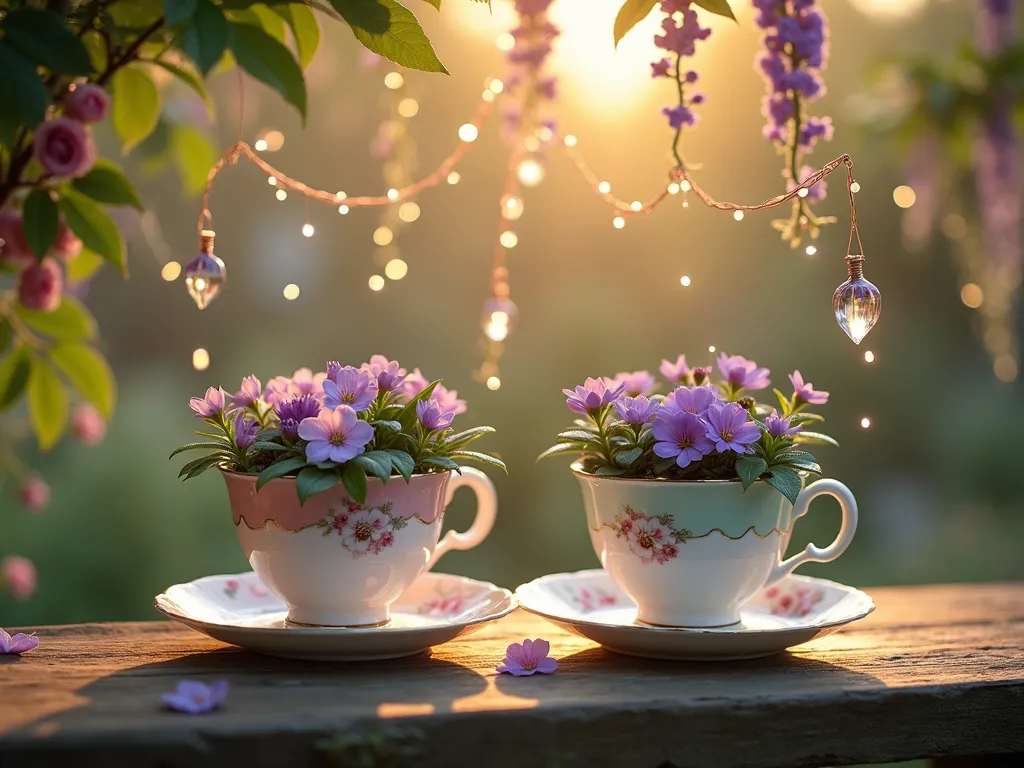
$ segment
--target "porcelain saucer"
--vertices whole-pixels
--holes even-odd
[[[769,656],[833,632],[845,625],[863,618],[875,608],[870,597],[857,589],[822,579],[799,575],[787,575],[775,585],[763,590],[744,606],[741,625],[717,629],[668,628],[637,624],[637,605],[601,568],[577,572],[548,575],[520,586],[515,595],[520,607],[545,618],[566,630],[599,643],[610,651],[628,655],[669,660],[735,660]]]
[[[166,615],[216,639],[260,653],[294,659],[342,661],[361,661],[390,659],[413,655],[478,629],[485,623],[501,618],[515,609],[511,592],[486,582],[443,573],[427,573],[418,578],[391,607],[391,621],[385,626],[360,628],[333,628],[300,626],[286,623],[287,608],[283,602],[265,586],[253,571],[232,575],[215,575],[172,586],[155,598],[155,607]]]

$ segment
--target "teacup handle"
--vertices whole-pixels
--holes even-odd
[[[830,479],[821,479],[811,484],[800,493],[794,505],[791,524],[791,530],[798,519],[807,513],[811,501],[821,495],[830,495],[839,501],[842,512],[842,521],[840,530],[835,540],[828,546],[823,549],[811,543],[803,551],[781,562],[774,567],[767,583],[772,584],[807,562],[829,562],[839,557],[847,548],[854,538],[858,521],[858,505],[852,493],[843,483]]]
[[[427,568],[432,568],[444,553],[453,550],[467,550],[479,545],[490,533],[496,520],[497,502],[496,491],[492,482],[483,472],[473,468],[463,467],[460,474],[453,475],[447,489],[445,507],[449,505],[456,490],[463,486],[467,486],[473,490],[477,499],[477,514],[471,527],[463,533],[451,530],[439,541],[429,562]]]

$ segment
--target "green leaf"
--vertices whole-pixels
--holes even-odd
[[[87,51],[94,70],[101,71],[106,67],[107,61],[107,44],[100,32],[96,30],[87,30],[80,38]]]
[[[415,462],[411,455],[405,451],[394,449],[386,449],[383,451],[390,456],[393,466],[408,483],[415,468]]]
[[[197,196],[205,189],[210,168],[218,159],[216,150],[209,135],[191,124],[179,123],[171,127],[171,145],[175,164],[180,175],[184,192],[188,195]]]
[[[627,468],[643,455],[643,449],[639,447],[635,447],[631,449],[617,452],[613,457],[616,465],[623,468]]]
[[[24,7],[13,10],[9,10],[2,23],[5,40],[25,57],[56,74],[67,75],[86,75],[94,72],[88,52],[83,44],[67,26],[58,14],[38,8]]]
[[[438,58],[415,15],[395,0],[331,0],[331,4],[350,26],[357,39],[368,49],[389,60],[406,67],[423,71],[449,73]]]
[[[74,189],[97,202],[110,205],[124,205],[129,206],[142,211],[143,206],[134,187],[117,164],[105,158],[98,158],[92,169],[88,174],[71,182]]]
[[[365,470],[359,465],[350,461],[345,464],[342,473],[341,478],[345,487],[356,501],[361,504],[365,502],[367,490],[367,480]]]
[[[190,18],[195,13],[197,4],[196,0],[163,0],[164,16],[168,26],[173,27]]]
[[[445,470],[454,471],[461,473],[461,467],[454,461],[448,457],[436,455],[430,455],[422,458],[420,462],[422,464],[441,468]]]
[[[19,304],[15,309],[22,322],[36,333],[62,340],[86,340],[95,338],[97,331],[96,322],[89,310],[76,299],[65,295],[57,309],[51,312],[44,312],[28,309]]]
[[[306,466],[306,461],[305,457],[295,457],[282,460],[270,465],[260,473],[255,486],[257,491],[270,480],[281,477],[289,473]]]
[[[20,346],[0,359],[0,411],[6,410],[19,399],[28,382],[31,371],[31,358],[25,346]]]
[[[457,448],[475,440],[487,434],[495,433],[496,431],[493,427],[485,426],[473,428],[454,434],[445,439],[444,444],[444,448]]]
[[[790,400],[784,396],[782,392],[776,388],[772,389],[780,404],[780,412],[784,418],[788,413],[792,406]]]
[[[16,131],[23,126],[34,126],[43,121],[50,100],[49,93],[31,61],[23,56],[9,44],[6,38],[0,38],[0,127],[0,141],[9,147],[13,145]]]
[[[264,31],[274,39],[283,45],[286,44],[287,36],[285,20],[271,9],[262,5],[255,4],[250,7],[242,10],[232,11],[227,14],[229,21],[235,21],[253,26]]]
[[[202,74],[206,75],[221,59],[228,45],[230,34],[228,22],[222,11],[209,0],[197,0],[195,12],[190,23],[184,30],[180,38],[182,48],[196,64]]]
[[[824,422],[825,418],[818,414],[807,412],[800,412],[789,417],[792,425],[797,425],[812,422]]]
[[[212,467],[219,465],[230,457],[223,454],[215,454],[201,457],[189,462],[183,466],[179,473],[178,477],[187,480],[197,476],[201,474]]]
[[[736,471],[743,484],[744,491],[750,487],[767,469],[767,464],[764,459],[748,455],[742,455],[736,461]]]
[[[794,442],[799,443],[824,444],[839,447],[839,443],[833,438],[827,435],[821,433],[805,431],[802,431],[794,436]]]
[[[64,374],[86,399],[94,405],[108,421],[112,417],[116,396],[116,386],[114,376],[109,364],[104,356],[91,346],[80,342],[63,341],[51,346],[50,355],[53,362]]]
[[[423,0],[431,5],[440,12],[441,0]],[[481,0],[474,0],[477,1],[483,1]]]
[[[54,368],[44,359],[33,356],[27,390],[29,417],[41,451],[48,451],[57,442],[64,430],[68,416],[68,401],[66,392]]]
[[[400,422],[391,420],[379,420],[370,422],[373,427],[380,427],[385,430],[393,432],[401,432],[402,426]]]
[[[607,466],[601,466],[596,469],[594,473],[596,476],[603,477],[619,477],[625,475],[626,473],[625,469]]]
[[[9,321],[4,318],[0,317],[0,352],[6,352],[13,342],[14,336],[13,329]]]
[[[571,443],[559,443],[552,446],[544,451],[537,457],[537,461],[553,456],[571,453],[583,453],[587,451],[586,446],[579,443],[569,442]]]
[[[475,451],[470,451],[459,450],[451,452],[450,456],[467,459],[498,468],[507,474],[507,467],[503,461],[493,456]]]
[[[390,455],[383,451],[371,451],[356,456],[351,460],[360,466],[370,474],[376,477],[385,483],[390,479],[392,468],[392,460]]]
[[[615,45],[637,24],[648,16],[658,0],[626,0],[619,10],[615,19],[613,32]]]
[[[183,445],[172,451],[168,458],[170,459],[179,454],[187,451],[204,449],[213,450],[222,450],[226,447],[223,443],[211,442],[196,442]]]
[[[320,42],[320,28],[311,8],[305,5],[296,3],[291,3],[286,5],[276,5],[273,10],[283,18],[290,26],[297,50],[300,64],[303,69],[309,66],[315,54]],[[439,4],[441,0],[433,0]]]
[[[282,434],[280,430],[276,428],[265,428],[257,432],[256,439],[257,441],[266,442],[282,437]]]
[[[232,22],[231,26],[233,38],[231,48],[239,65],[252,76],[278,91],[286,101],[297,108],[305,124],[306,112],[306,90],[302,70],[292,54],[286,47],[262,30],[248,24]]]
[[[126,28],[130,31],[135,30],[140,30],[156,22],[165,13],[161,0],[116,0],[107,6],[106,11],[118,27]]]
[[[112,100],[111,115],[111,122],[122,143],[122,149],[124,153],[128,152],[153,132],[160,116],[161,102],[160,92],[144,67],[140,65],[130,65],[116,71],[111,81]]]
[[[261,441],[257,440],[251,447],[252,449],[260,451],[277,452],[287,452],[295,450],[294,448],[277,443],[266,441]]]
[[[802,485],[799,475],[794,470],[783,468],[774,468],[766,481],[770,485],[778,490],[788,499],[795,504],[797,497],[801,491]]]
[[[54,201],[49,190],[43,189],[35,189],[26,198],[23,209],[24,237],[40,262],[49,251],[56,239],[59,227],[59,213],[57,205]]]
[[[319,469],[314,467],[308,467],[297,474],[297,492],[300,503],[300,507],[310,497],[329,489],[338,483],[341,478],[336,471]]]
[[[603,445],[602,440],[596,435],[584,430],[569,430],[558,434],[558,439],[564,441],[581,442],[600,446]]]
[[[85,247],[93,251],[118,268],[123,274],[127,275],[126,254],[125,244],[118,228],[106,213],[101,210],[97,204],[82,194],[68,190],[60,199],[59,206],[73,232],[82,240]]]
[[[75,283],[90,279],[105,263],[103,259],[93,251],[83,247],[78,256],[66,264],[66,278],[69,283]]]
[[[206,88],[204,81],[188,68],[178,66],[169,62],[162,60],[156,60],[151,63],[156,64],[190,87],[195,93],[201,97],[203,101],[209,116],[213,117],[215,113],[214,105]]]
[[[731,19],[736,22],[736,18],[727,0],[693,0],[694,4],[711,13]]]

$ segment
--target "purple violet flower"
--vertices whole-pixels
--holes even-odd
[[[323,398],[323,383],[327,376],[326,372],[321,372],[314,374],[309,368],[303,367],[295,371],[292,377],[291,382],[301,395],[312,395]]]
[[[554,672],[558,667],[558,661],[549,656],[550,650],[549,641],[539,638],[535,640],[526,639],[521,643],[511,643],[506,650],[506,657],[496,669],[500,673],[506,673],[516,676],[528,676],[536,673],[549,674]]]
[[[390,392],[402,386],[406,379],[407,373],[396,361],[389,361],[384,355],[373,355],[368,363],[362,365],[360,370],[369,372],[377,379],[378,392]]]
[[[576,386],[574,390],[563,389],[563,393],[567,395],[567,406],[571,411],[581,414],[587,414],[598,409],[602,406],[613,401],[621,395],[625,385],[623,384],[614,385],[606,378],[596,379],[588,377],[583,385]]]
[[[236,414],[233,426],[233,432],[235,444],[240,448],[246,449],[252,446],[256,441],[256,436],[259,430],[259,425],[253,421],[247,421],[245,411],[239,410]]]
[[[628,372],[619,372],[612,380],[614,384],[624,384],[623,395],[631,397],[644,396],[649,396],[653,393],[657,386],[657,382],[654,376],[645,370],[640,371]]]
[[[697,118],[694,112],[684,105],[677,105],[672,107],[663,107],[661,113],[667,117],[671,129],[679,129],[686,125],[695,125]]]
[[[341,405],[346,405],[357,411],[366,411],[376,398],[378,390],[377,380],[374,375],[367,371],[361,371],[351,366],[346,366],[341,368],[332,376],[323,382],[326,408],[333,409]]]
[[[676,389],[665,398],[664,406],[669,412],[680,411],[697,415],[704,415],[710,406],[720,400],[711,389],[701,386],[697,386],[692,388],[682,387]]]
[[[705,418],[707,425],[707,436],[714,444],[714,449],[721,453],[731,450],[739,454],[753,453],[749,445],[758,441],[761,434],[759,427],[749,420],[749,413],[737,403],[713,404],[708,410]]]
[[[770,384],[769,370],[765,368],[759,368],[756,363],[740,356],[728,356],[722,353],[717,361],[719,370],[725,379],[732,385],[752,390],[766,389]]]
[[[240,391],[231,397],[231,402],[235,407],[242,408],[252,406],[262,398],[263,389],[260,380],[253,375],[249,375],[242,380]]]
[[[682,411],[667,412],[662,411],[655,420],[652,429],[655,438],[654,453],[661,458],[675,458],[678,466],[683,469],[693,462],[699,461],[714,450],[714,445],[707,435],[707,426],[699,416]]]
[[[704,385],[710,378],[712,371],[712,366],[695,366],[691,372],[694,383],[698,386]]]
[[[687,365],[686,359],[685,355],[679,355],[674,364],[665,358],[661,362],[660,369],[661,374],[672,383],[677,384],[681,383],[687,380],[691,372]]]
[[[654,420],[659,410],[660,406],[656,400],[652,400],[645,396],[634,397],[626,396],[613,401],[613,406],[620,417],[629,424],[636,426],[649,423]]]
[[[668,77],[672,67],[671,60],[667,58],[663,58],[651,64],[652,71],[651,78],[664,77]]]
[[[21,633],[17,633],[12,636],[4,629],[0,627],[0,655],[10,654],[13,655],[19,655],[30,651],[36,648],[40,642],[39,638],[34,634],[28,635]]]
[[[448,390],[442,384],[438,384],[434,389],[431,395],[432,398],[437,400],[442,410],[451,412],[453,416],[465,413],[467,409],[466,401],[459,399],[457,390]]]
[[[199,417],[206,418],[211,418],[220,414],[224,411],[227,400],[227,395],[223,389],[219,387],[218,388],[210,387],[206,392],[204,398],[191,398],[189,404],[192,409]]]
[[[801,432],[802,425],[790,426],[790,418],[780,418],[776,410],[774,410],[764,421],[766,427],[769,434],[774,437],[789,437]]]
[[[794,388],[798,403],[802,402],[815,405],[822,405],[828,402],[829,396],[829,391],[815,391],[811,382],[805,382],[800,372],[798,370],[790,374],[789,378]]]
[[[340,363],[336,361],[328,361],[326,364],[326,368],[327,378],[333,379],[341,369],[342,367]]]
[[[184,680],[179,682],[175,690],[161,695],[161,700],[166,707],[174,711],[193,715],[207,713],[220,706],[228,694],[229,686],[226,680],[219,680],[210,685],[197,681]]]
[[[280,421],[280,429],[285,439],[289,442],[295,442],[298,438],[298,426],[305,418],[316,418],[322,406],[319,400],[311,394],[298,396],[275,405],[275,411]]]
[[[305,448],[307,459],[312,463],[329,460],[338,463],[343,463],[364,452],[366,446],[374,437],[373,427],[365,421],[359,420],[356,411],[348,405],[342,404],[333,409],[328,407],[323,408],[316,418],[305,418],[298,427],[298,434],[303,439],[309,441]]]
[[[455,415],[454,411],[444,410],[437,398],[432,396],[426,400],[416,401],[416,408],[417,416],[422,426],[429,431],[434,431],[446,429],[450,426]]]
[[[419,368],[415,368],[413,372],[408,374],[403,386],[403,391],[404,397],[408,400],[412,399],[430,384],[430,380],[425,377],[421,372]]]

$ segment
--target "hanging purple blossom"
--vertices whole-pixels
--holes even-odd
[[[666,14],[661,25],[661,33],[654,36],[655,46],[674,55],[651,63],[651,76],[655,78],[662,77],[676,79],[679,96],[679,103],[661,108],[661,112],[667,119],[670,127],[678,133],[685,126],[694,126],[698,118],[692,107],[704,102],[705,96],[699,93],[689,94],[684,93],[684,84],[693,84],[699,78],[695,70],[681,71],[682,58],[695,55],[697,41],[707,40],[712,30],[701,27],[697,12],[691,6],[693,0],[661,0],[661,10]]]

